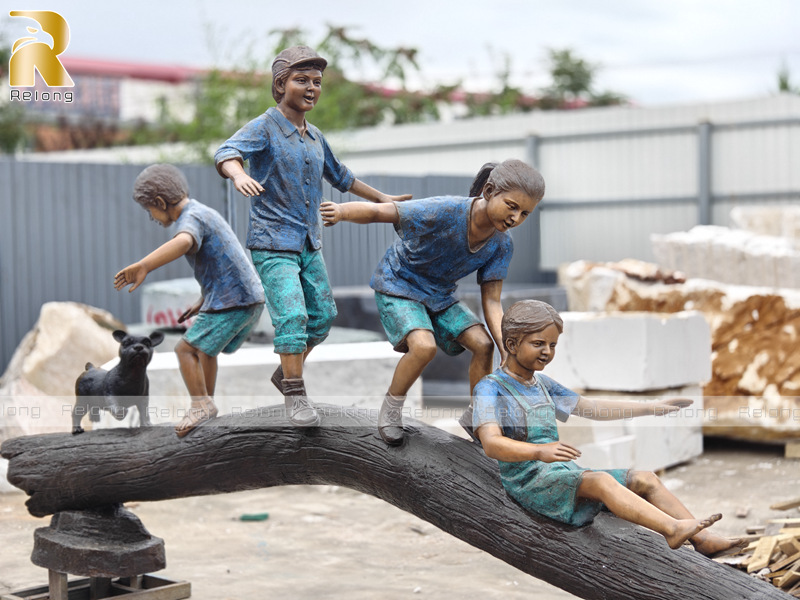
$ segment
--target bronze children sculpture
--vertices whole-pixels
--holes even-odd
[[[190,198],[187,180],[181,171],[172,165],[159,164],[147,168],[138,177],[134,185],[134,199],[150,213],[150,217],[164,227],[175,224],[175,236],[144,258],[118,272],[113,280],[117,291],[130,284],[130,293],[143,283],[148,273],[182,256],[189,262],[202,289],[202,297],[179,318],[180,323],[193,315],[198,317],[175,348],[181,373],[191,397],[191,408],[176,427],[177,436],[183,437],[199,425],[215,417],[218,411],[213,401],[217,370],[217,355],[221,352],[230,353],[239,348],[257,322],[264,306],[263,292],[256,273],[229,225],[217,212]]]
[[[274,348],[282,363],[270,379],[284,396],[287,414],[294,425],[304,427],[320,424],[319,413],[307,396],[303,375],[304,362],[311,350],[326,339],[337,312],[322,255],[319,216],[323,178],[340,191],[347,191],[376,203],[406,200],[412,196],[389,196],[359,181],[334,155],[320,130],[305,119],[321,97],[323,73],[328,62],[307,46],[293,46],[279,53],[272,65],[272,94],[278,104],[244,126],[216,151],[215,160],[218,172],[231,180],[238,191],[252,199],[247,244],[266,293],[267,305],[275,330]],[[245,173],[243,163],[249,161],[250,174]]]
[[[669,413],[691,404],[691,400],[677,399],[652,404],[582,397],[539,372],[553,359],[563,322],[557,312],[545,302],[528,300],[515,303],[505,313],[502,320],[503,339],[508,354],[506,364],[479,382],[474,391],[474,429],[487,455],[499,461],[502,482],[510,496],[526,509],[572,525],[589,523],[604,506],[616,515],[662,534],[671,548],[678,548],[688,539],[701,554],[713,555],[737,546],[742,541],[723,538],[705,529],[721,518],[720,513],[698,521],[653,473],[623,469],[595,470],[581,468],[574,462],[581,452],[569,444],[559,441],[556,420],[565,421],[571,414],[597,420],[606,420]]]
[[[381,319],[389,339],[397,351],[404,353],[397,366],[379,415],[379,434],[391,446],[403,442],[402,408],[408,391],[435,354],[437,346],[452,356],[469,349],[473,356],[469,369],[470,391],[480,379],[491,371],[495,343],[504,357],[500,327],[501,314],[500,294],[514,248],[508,230],[521,224],[536,207],[544,195],[544,180],[538,171],[518,160],[508,160],[502,163],[484,165],[472,184],[469,197],[432,198],[400,203],[374,205],[360,202],[342,204],[324,203],[320,209],[326,226],[345,221],[365,224],[378,222],[393,223],[399,236],[380,262],[370,283],[375,292]],[[475,272],[477,276],[488,333],[476,315],[454,296],[458,280]]]

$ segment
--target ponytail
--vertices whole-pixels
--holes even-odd
[[[522,161],[515,159],[509,159],[500,163],[487,163],[482,166],[472,182],[469,192],[470,197],[481,196],[488,185],[492,185],[489,196],[500,192],[520,190],[530,197],[538,201],[543,198],[545,191],[545,183],[541,174],[535,169]]]
[[[469,197],[476,197],[481,196],[484,187],[490,175],[497,165],[499,163],[487,163],[482,166],[471,184],[469,191]]]

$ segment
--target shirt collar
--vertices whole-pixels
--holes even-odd
[[[284,136],[288,138],[290,136],[294,133],[300,134],[295,125],[290,122],[276,107],[270,107],[267,111],[267,115],[271,117],[278,126]],[[311,124],[307,122],[307,129],[306,133],[310,138],[315,140],[316,136],[313,132]]]

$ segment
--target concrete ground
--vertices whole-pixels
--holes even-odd
[[[317,600],[321,597],[357,599],[448,598],[461,597],[558,600],[573,596],[521,572],[495,558],[380,500],[343,488],[324,486],[292,486],[231,494],[129,505],[153,535],[165,539],[168,567],[158,575],[191,582],[193,599],[204,600],[245,599],[254,597]],[[706,440],[706,451],[700,458],[662,473],[664,481],[698,517],[721,511],[726,516],[714,528],[725,535],[742,535],[747,526],[761,524],[770,518],[800,516],[796,510],[787,512],[770,511],[770,504],[800,496],[800,460],[784,458],[780,447]],[[47,583],[47,571],[30,563],[34,528],[46,526],[50,520],[33,518],[26,512],[23,493],[0,494],[0,594]],[[270,513],[266,521],[240,521],[241,514]],[[737,509],[750,509],[746,518],[736,518]]]

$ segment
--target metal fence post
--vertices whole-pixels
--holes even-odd
[[[698,124],[698,188],[697,192],[698,204],[698,224],[703,225],[707,225],[711,224],[712,216],[712,205],[711,154],[711,146],[712,124],[706,120]]]
[[[233,227],[235,227],[233,209],[233,187],[231,181],[228,177],[224,182],[225,186],[225,218],[228,223]]]
[[[517,259],[519,263],[525,263],[528,269],[523,280],[527,280],[537,283],[544,283],[544,277],[541,267],[541,211],[544,205],[544,201],[531,214],[528,219],[531,223],[527,225],[532,238],[527,253],[526,260]],[[540,155],[541,137],[536,134],[529,134],[525,140],[525,150],[526,162],[540,171]]]

